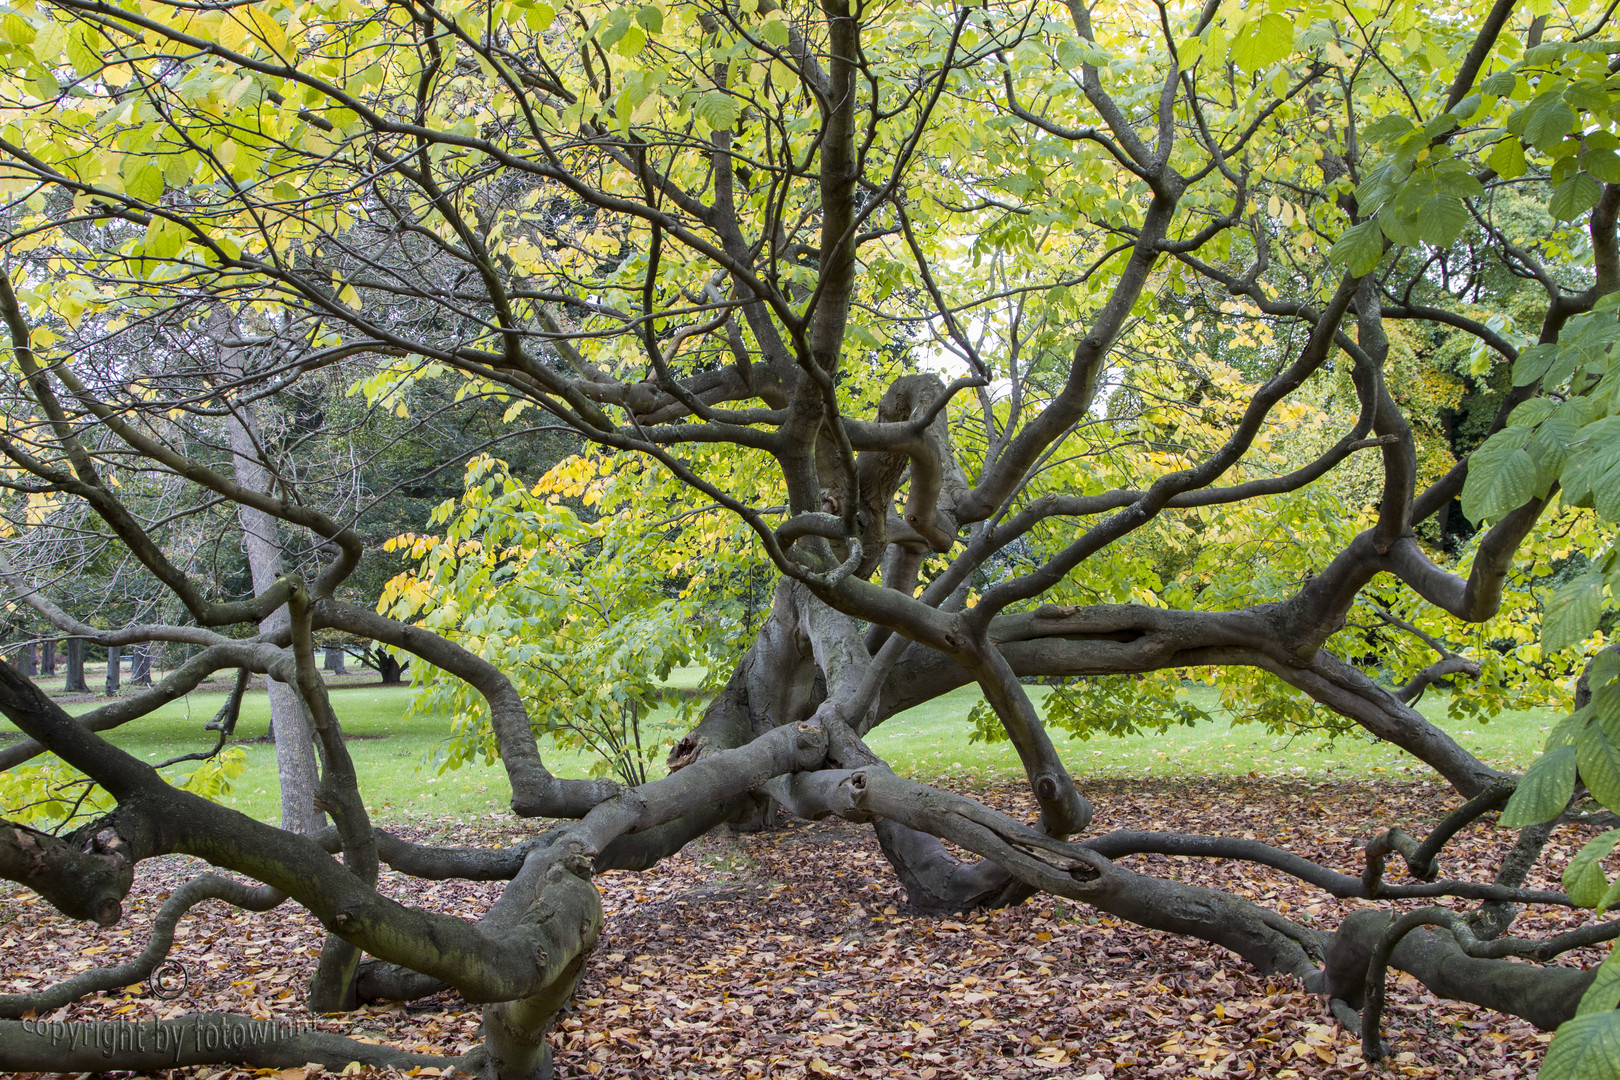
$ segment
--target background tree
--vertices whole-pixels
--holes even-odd
[[[18,500],[43,495],[96,523],[176,614],[162,623],[99,630],[67,615],[29,578],[18,593],[58,627],[105,645],[164,640],[201,649],[158,687],[74,721],[2,664],[0,708],[42,749],[95,780],[117,805],[86,828],[0,864],[69,913],[111,921],[140,859],[181,850],[264,883],[197,886],[247,908],[291,896],[333,933],[312,1001],[454,988],[487,1009],[478,1069],[510,1079],[546,1070],[545,1029],[569,993],[602,922],[593,871],[648,865],[768,795],[794,814],[868,820],[915,907],[944,911],[1015,902],[1044,889],[1140,925],[1217,942],[1263,970],[1301,974],[1361,1024],[1367,1055],[1378,1057],[1382,977],[1392,963],[1444,994],[1567,1026],[1549,1051],[1549,1074],[1608,1052],[1620,982],[1504,960],[1613,938],[1620,924],[1600,921],[1547,943],[1504,936],[1519,904],[1605,906],[1604,838],[1575,861],[1562,894],[1520,887],[1577,786],[1619,807],[1620,665],[1596,633],[1615,575],[1617,211],[1620,198],[1605,25],[1517,9],[1220,6],[979,5],[384,5],[267,2],[206,12],[184,4],[56,0],[2,20],[11,63],[0,155],[15,197],[6,249],[23,262],[0,286],[15,365],[1,443]],[[367,547],[343,505],[233,476],[210,422],[300,384],[337,379],[380,407],[434,380],[506,400],[643,471],[627,478],[649,538],[718,510],[752,535],[775,580],[768,614],[662,777],[633,785],[549,774],[534,740],[547,721],[502,665],[511,613],[473,605],[418,626],[420,603],[382,615],[340,597]],[[1421,843],[1396,830],[1374,840],[1360,878],[1239,838],[1087,831],[1092,815],[1021,679],[1087,679],[1062,704],[1072,726],[1096,725],[1097,696],[1164,703],[1164,673],[1214,668],[1229,700],[1286,725],[1334,715],[1417,756],[1457,790],[1459,809]],[[520,848],[472,853],[403,845],[372,827],[313,653],[316,633],[368,639],[473,686],[521,815],[565,819]],[[294,686],[314,722],[331,833],[302,837],[250,821],[183,791],[94,735],[231,666]],[[978,730],[1011,740],[1026,771],[1035,826],[893,774],[861,738],[895,712],[970,681],[985,695]],[[1518,787],[1428,722],[1411,700],[1445,680],[1478,677],[1488,711],[1509,694],[1543,695],[1591,659],[1581,700]],[[1465,899],[1481,906],[1363,914],[1328,934],[1233,895],[1128,871],[1114,860],[1142,852],[1257,860],[1345,897]],[[238,508],[274,520],[286,572],[235,596],[211,590],[185,523]],[[381,862],[417,875],[510,878],[502,898],[478,925],[377,895]],[[476,597],[464,574],[519,572],[529,535],[504,533],[469,499],[457,541],[500,543],[500,557],[454,549],[415,583]],[[1519,842],[1490,881],[1444,878],[1435,856],[1460,826],[1504,806]],[[1461,335],[1498,404],[1459,444],[1417,412],[1463,404],[1429,355]],[[222,310],[273,328],[246,371],[229,371],[210,349],[133,349],[149,328],[200,336]],[[233,1051],[249,1062],[420,1059],[342,1044],[270,1040]],[[25,1027],[0,1024],[0,1063],[64,1067]],[[1532,565],[1572,559],[1586,560],[1537,614]],[[590,585],[590,562],[557,553],[571,592]],[[1419,883],[1387,884],[1383,866],[1398,851]],[[471,647],[493,620],[504,639],[492,659]],[[129,491],[136,477],[171,494],[167,505]]]

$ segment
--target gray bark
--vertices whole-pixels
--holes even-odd
[[[65,644],[66,662],[66,670],[64,692],[89,692],[84,673],[84,642],[82,638],[73,637],[67,639]]]
[[[1548,1031],[1574,1015],[1576,1005],[1594,977],[1595,970],[1516,963],[1503,959],[1469,957],[1448,932],[1421,928],[1405,935],[1390,955],[1391,966],[1410,973],[1441,997],[1467,1001],[1523,1018]],[[1310,987],[1359,1009],[1363,1005],[1368,965],[1374,947],[1392,920],[1388,912],[1364,909],[1348,916],[1327,947],[1324,972],[1308,982]]]
[[[269,679],[267,686],[281,794],[282,826],[291,832],[308,833],[322,828],[325,816],[314,807],[318,777],[311,719],[293,687]],[[275,518],[263,511],[239,504],[237,510],[255,594],[269,590],[284,573],[284,556]],[[273,488],[272,476],[261,456],[251,416],[242,410],[233,410],[226,420],[235,479],[243,488],[268,494]],[[261,633],[279,635],[289,632],[290,616],[283,606],[260,622]],[[240,369],[240,360],[231,349],[221,349],[227,368]]]
[[[151,664],[151,645],[134,645],[131,652],[131,674],[130,685],[135,686],[148,686],[152,685]]]

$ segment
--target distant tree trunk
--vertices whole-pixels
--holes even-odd
[[[311,833],[325,826],[325,816],[313,807],[318,778],[313,739],[313,724],[294,688],[273,679],[266,683],[281,791],[282,828],[295,833]],[[259,594],[272,587],[284,572],[283,550],[275,518],[260,510],[239,504],[237,510],[254,591]],[[273,489],[273,478],[267,463],[260,457],[262,444],[253,431],[253,415],[246,410],[232,410],[226,417],[235,481],[251,491],[267,493]],[[280,633],[290,628],[290,613],[284,605],[259,623],[265,633]],[[235,348],[221,347],[221,366],[228,371],[241,372],[245,361]],[[228,315],[215,320],[220,331],[228,330]]]
[[[325,647],[324,669],[338,675],[346,674],[346,654],[340,646],[330,645]]]
[[[402,665],[392,653],[378,647],[374,652],[377,668],[381,676],[381,682],[385,685],[397,685],[403,682],[402,676],[405,665]]]
[[[40,674],[44,676],[56,676],[56,639],[47,639],[42,642],[41,649]]]
[[[152,685],[151,664],[151,645],[142,645],[133,646],[131,664],[131,685],[140,686],[148,686]]]
[[[282,829],[307,835],[325,827],[326,815],[315,806],[319,780],[314,743],[314,722],[302,697],[293,686],[268,678],[266,684],[281,792]],[[308,1007],[317,1013],[355,1008],[355,990],[360,951],[352,944],[329,933],[309,985]],[[261,595],[276,584],[285,571],[285,553],[274,516],[238,502],[237,512],[254,591]],[[274,488],[271,464],[263,455],[264,442],[255,435],[252,405],[230,409],[225,421],[236,482],[249,490],[269,494]],[[282,633],[291,628],[290,609],[284,604],[260,622],[261,632]],[[221,345],[219,357],[223,370],[243,375],[246,357],[239,348]],[[216,332],[236,336],[229,313],[219,306],[210,322]]]
[[[118,692],[120,685],[120,668],[121,658],[119,645],[108,646],[107,653],[107,662],[105,682],[105,688],[107,696],[113,696]]]
[[[18,656],[17,667],[21,674],[32,679],[37,675],[35,642],[29,641],[22,646]]]
[[[68,638],[65,643],[66,659],[66,671],[64,692],[89,692],[84,673],[84,641],[80,638]]]

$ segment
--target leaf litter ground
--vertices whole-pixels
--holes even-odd
[[[1437,1000],[1408,976],[1393,976],[1385,1027],[1394,1055],[1387,1073],[1362,1064],[1355,1040],[1331,1023],[1321,1000],[1290,977],[1263,977],[1221,949],[1128,925],[1067,901],[1039,898],[1018,908],[957,918],[914,917],[867,826],[789,821],[766,833],[709,836],[651,871],[601,876],[608,927],[553,1038],[558,1076],[619,1078],[880,1076],[922,1080],[992,1077],[1332,1078],[1393,1075],[1455,1080],[1533,1077],[1549,1036],[1519,1020],[1466,1004]],[[1360,871],[1360,845],[1383,827],[1425,828],[1456,802],[1437,784],[1251,780],[1183,781],[1112,780],[1085,785],[1099,810],[1093,829],[1156,829],[1257,837],[1352,874]],[[179,999],[155,1000],[144,985],[92,998],[51,1015],[54,1020],[149,1019],[214,1008],[296,1020],[320,941],[318,924],[290,904],[266,915],[244,915],[211,901],[180,923],[173,955],[191,976]],[[121,925],[104,931],[63,918],[14,885],[0,896],[1,988],[15,993],[139,951],[158,903],[199,864],[172,856],[145,864]],[[318,1021],[324,1029],[423,1052],[457,1053],[475,1045],[479,1012],[451,993],[404,1006],[394,1004]],[[1264,867],[1153,856],[1126,863],[1147,872],[1228,889],[1308,924],[1332,927],[1361,902],[1338,902]],[[498,884],[414,882],[393,875],[384,882],[398,897],[474,920],[497,894]],[[397,831],[424,842],[489,845],[517,842],[524,824],[493,818],[474,822],[419,819]],[[1443,868],[1447,876],[1485,880],[1512,837],[1487,821],[1459,835]],[[1586,835],[1564,828],[1529,884],[1549,887]],[[319,1068],[267,1072],[205,1066],[164,1075],[199,1080],[318,1075]],[[1553,912],[1522,917],[1514,933],[1544,935],[1570,927],[1580,917]],[[1011,813],[1027,810],[1018,790],[1002,786],[975,793]],[[1601,952],[1565,956],[1566,964],[1594,964]]]

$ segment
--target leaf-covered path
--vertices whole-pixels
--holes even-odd
[[[939,1080],[974,1077],[1342,1077],[1384,1075],[1362,1065],[1355,1042],[1329,1022],[1322,1001],[1288,978],[1260,978],[1229,954],[1047,900],[961,920],[912,917],[867,827],[796,821],[764,834],[709,837],[649,873],[602,875],[609,926],[556,1037],[558,1077],[877,1076]],[[1160,828],[1257,836],[1351,873],[1359,870],[1359,842],[1388,823],[1420,828],[1436,819],[1448,803],[1437,785],[1247,781],[1164,783],[1122,780],[1085,786],[1100,808],[1095,828]],[[319,943],[314,923],[289,905],[266,916],[232,916],[213,901],[182,923],[174,956],[191,974],[187,989],[175,1000],[155,1000],[143,986],[55,1013],[57,1019],[152,1018],[208,1007],[302,1020],[299,1001]],[[1396,1075],[1467,1080],[1533,1076],[1547,1038],[1523,1022],[1463,1004],[1437,1001],[1405,976],[1392,985],[1386,1025]],[[178,857],[150,863],[119,927],[100,931],[63,919],[13,886],[0,897],[0,944],[8,958],[10,991],[135,952],[156,905],[192,866]],[[450,994],[405,1008],[395,1005],[319,1022],[320,1026],[413,1049],[455,1053],[474,1044],[478,1013]],[[1152,857],[1143,861],[1151,872],[1220,884],[1304,920],[1334,926],[1355,902],[1337,903],[1265,869]],[[419,823],[404,835],[450,843],[506,843],[524,834],[508,820]],[[1461,835],[1445,872],[1462,878],[1501,854],[1510,834],[1484,824]],[[419,901],[475,918],[496,892],[494,885],[420,885]],[[1563,829],[1540,871],[1548,884],[1583,837]],[[1523,919],[1518,933],[1544,933],[1560,925],[1557,915]],[[215,1068],[174,1073],[223,1080],[250,1074]],[[1007,810],[1019,806],[1015,791],[988,793]]]

